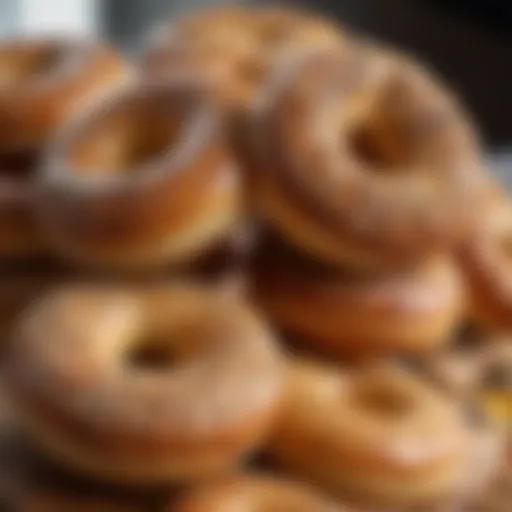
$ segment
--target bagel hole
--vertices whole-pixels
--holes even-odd
[[[404,164],[407,159],[395,134],[386,132],[378,133],[369,126],[361,125],[352,130],[348,137],[348,143],[349,151],[364,165],[375,172],[392,172]]]
[[[64,56],[64,50],[55,46],[39,47],[35,46],[28,48],[17,48],[7,49],[3,52],[0,52],[0,88],[12,88],[22,86],[38,80],[55,70],[63,60]]]
[[[68,151],[67,159],[73,169],[91,174],[135,173],[161,158],[177,144],[185,122],[184,112],[177,112],[181,108],[170,108],[169,101],[165,102],[165,98],[148,98],[144,101],[133,101],[101,116],[96,116],[93,122],[88,125],[73,142]]]
[[[454,345],[456,349],[465,352],[473,352],[481,348],[484,343],[485,335],[480,326],[473,322],[467,321],[459,326],[454,336],[455,343]]]
[[[413,402],[410,396],[407,392],[398,389],[394,387],[384,385],[380,386],[373,385],[364,387],[356,392],[356,400],[358,404],[363,406],[366,410],[374,415],[381,417],[386,417],[391,418],[402,417],[408,414],[413,407]]]
[[[159,372],[166,371],[174,367],[180,359],[170,346],[169,340],[162,337],[154,336],[150,336],[137,341],[128,351],[126,355],[126,361],[129,367],[142,371],[149,372]]]
[[[359,127],[352,132],[349,136],[349,146],[356,157],[364,163],[372,167],[383,167],[388,164],[388,160],[381,147],[377,143],[375,139],[367,128]]]

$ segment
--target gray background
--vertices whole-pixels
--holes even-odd
[[[16,31],[17,26],[19,22],[18,2],[14,0],[0,0],[0,35],[8,35]]]

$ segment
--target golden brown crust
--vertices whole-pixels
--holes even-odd
[[[470,510],[473,512],[506,512],[510,509],[510,505],[512,497],[512,443],[509,437],[509,445],[506,454],[508,459],[501,470],[500,473],[492,486],[479,496],[476,502]]]
[[[401,353],[416,354],[428,352],[446,344],[462,316],[464,295],[457,269],[446,258],[434,258],[414,268],[388,275],[364,277],[328,271],[324,271],[301,262],[298,255],[282,254],[275,245],[262,250],[268,254],[262,254],[253,265],[252,288],[254,298],[276,324],[294,335],[299,336],[299,341],[305,346],[338,358],[353,357],[375,357],[380,355]]]
[[[110,88],[116,87],[125,82],[128,75],[126,66],[111,48],[99,44],[69,39],[19,39],[9,40],[0,47],[1,77],[3,86],[0,95],[0,124],[3,134],[0,148],[4,151],[10,151],[22,149],[39,149],[70,114]]]
[[[49,259],[24,259],[19,262],[5,262],[0,273],[0,339],[0,358],[2,357],[4,346],[8,341],[13,327],[17,324],[23,313],[36,300],[51,290],[66,284],[130,283],[134,286],[146,286],[157,283],[163,285],[172,281],[176,273],[174,269],[158,269],[154,271],[127,272],[97,271],[93,269],[84,269],[80,272],[63,262]],[[250,231],[245,225],[243,229],[235,232],[195,260],[189,262],[179,270],[179,274],[217,287],[221,291],[235,296],[247,294],[246,266],[253,243]]]
[[[306,486],[290,481],[269,476],[243,475],[229,478],[211,484],[200,486],[186,495],[173,506],[168,507],[165,512],[244,512],[248,510],[262,512],[275,511],[312,512],[349,512],[349,508],[337,504]]]
[[[137,86],[98,107],[87,117],[81,120],[66,133],[45,165],[47,170],[42,188],[40,209],[49,237],[63,254],[78,262],[109,267],[146,267],[185,262],[199,255],[232,231],[240,217],[240,188],[234,161],[219,134],[219,114],[203,95],[199,85],[186,80],[172,82]]]
[[[82,287],[56,293],[41,302],[25,319],[16,335],[7,361],[9,386],[26,429],[49,454],[72,468],[109,480],[142,483],[185,479],[226,469],[262,441],[278,402],[280,382],[279,358],[269,331],[259,319],[235,300],[197,285],[177,284],[168,286],[131,289]],[[165,370],[149,369],[130,362],[137,351],[157,348],[163,361],[171,354],[179,362]]]
[[[404,371],[387,367],[367,370],[359,369],[344,371],[300,361],[291,367],[283,409],[269,447],[270,454],[289,470],[338,495],[347,495],[369,505],[404,507],[436,503],[458,490],[469,459],[469,433],[462,416],[453,404],[419,379]]]
[[[236,110],[248,108],[270,72],[283,57],[321,47],[336,47],[345,44],[340,30],[335,24],[309,13],[264,7],[244,6],[223,6],[202,10],[186,15],[176,22],[159,27],[153,35],[143,60],[143,65],[151,76],[161,76],[171,72],[190,72],[204,79],[209,78],[215,95],[225,104]]]
[[[512,326],[512,280],[508,272],[511,267],[512,219],[512,204],[500,189],[492,189],[488,200],[481,211],[481,217],[478,226],[470,240],[459,252],[459,261],[467,286],[471,300],[468,314],[470,319],[494,331],[499,330],[506,330]]]
[[[107,46],[66,39],[37,38],[8,40],[0,45],[0,126],[2,133],[0,148],[0,257],[9,258],[43,253],[49,250],[34,216],[35,191],[32,176],[37,161],[43,148],[66,119],[100,95],[126,81],[129,75],[128,69],[120,58]]]
[[[381,270],[413,262],[427,254],[457,245],[473,224],[472,207],[481,180],[476,144],[455,103],[427,72],[407,59],[360,49],[345,53],[323,52],[305,57],[278,73],[266,92],[266,98],[255,111],[253,131],[254,140],[252,176],[257,185],[255,197],[263,215],[286,239],[325,261],[335,264],[366,270]]]
[[[4,512],[140,512],[147,509],[155,499],[146,492],[127,489],[116,489],[111,486],[92,483],[63,472],[34,451],[31,445],[21,433],[15,417],[11,410],[11,404],[5,401],[3,386],[0,390],[0,509]],[[168,501],[168,493],[165,497]]]

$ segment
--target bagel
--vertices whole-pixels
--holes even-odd
[[[299,359],[291,364],[283,406],[268,447],[269,455],[288,471],[343,498],[348,497],[368,506],[397,508],[434,505],[452,496],[460,489],[470,458],[470,432],[456,406],[414,374],[394,367],[383,366],[343,370]]]
[[[6,384],[20,421],[30,438],[50,457],[70,469],[102,480],[140,485],[184,481],[215,475],[232,467],[264,441],[280,399],[280,357],[269,329],[248,307],[205,286],[182,282],[162,287],[152,286],[131,289],[89,286],[58,290],[44,298],[27,313],[6,356]]]
[[[476,137],[456,102],[432,76],[413,61],[403,56],[381,54],[361,48],[350,52],[317,52],[294,60],[275,74],[253,110],[250,120],[252,145],[246,160],[249,174],[254,183],[253,201],[270,226],[291,244],[324,262],[364,273],[380,273],[412,264],[429,255],[457,247],[474,226],[474,197],[479,197],[482,175]]]
[[[75,39],[40,37],[7,39],[0,44],[0,179],[0,258],[14,258],[36,255],[49,251],[44,236],[40,231],[33,211],[36,192],[33,173],[47,145],[61,125],[72,115],[102,95],[126,82],[131,74],[128,67],[114,51],[107,46]]]
[[[286,56],[308,52],[313,48],[327,48],[343,46],[345,42],[341,30],[332,22],[308,13],[258,6],[223,6],[203,9],[186,14],[174,22],[161,24],[151,35],[142,59],[143,70],[151,77],[160,77],[179,72],[189,73],[209,81],[213,95],[232,111],[246,111],[271,72]]]
[[[512,232],[512,204],[501,191],[497,190],[492,195],[481,210],[481,219],[472,235],[458,253],[460,267],[466,283],[470,299],[469,320],[491,331],[506,331],[512,327],[512,280],[508,274],[510,264]]]
[[[380,276],[359,276],[324,268],[276,244],[271,243],[261,249],[252,266],[251,288],[253,297],[273,322],[305,347],[338,359],[369,357],[398,354],[418,355],[428,353],[447,344],[463,314],[465,297],[461,280],[456,267],[446,258],[431,258],[415,267]]]
[[[202,94],[201,86],[186,79],[177,81],[136,85],[98,105],[87,116],[82,117],[62,132],[45,162],[38,205],[42,223],[57,252],[63,257],[80,265],[127,269],[169,266],[186,263],[204,253],[235,229],[240,219],[240,204],[241,194],[236,166],[221,135],[219,112]]]

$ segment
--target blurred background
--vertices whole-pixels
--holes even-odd
[[[406,48],[427,61],[441,72],[465,100],[481,125],[486,139],[494,151],[507,154],[512,144],[512,2],[508,0],[297,0],[283,5],[296,5],[314,9],[340,20],[349,26]],[[171,18],[186,8],[224,3],[215,0],[0,0],[0,34],[4,36],[20,32],[63,31],[103,37],[123,47],[128,51],[135,51],[147,29],[160,19]]]

